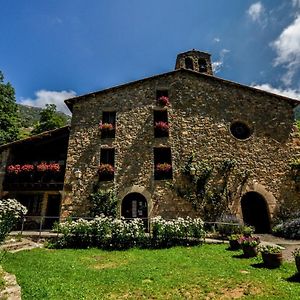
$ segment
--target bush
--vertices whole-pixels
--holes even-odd
[[[290,239],[300,239],[300,218],[297,218],[286,222],[284,222],[273,227],[272,231],[274,235]]]
[[[27,213],[27,209],[16,200],[14,199],[3,199],[1,200],[0,201],[0,243],[2,243],[7,235],[13,228],[17,221]]]
[[[82,219],[74,221],[69,221],[58,224],[56,230],[62,234],[57,241],[56,247],[84,248],[94,246],[105,249],[124,249],[136,246],[139,247],[163,247],[186,243],[192,239],[201,240],[205,237],[204,225],[202,219],[180,218],[173,220],[167,221],[159,217],[152,219],[152,227],[149,235],[146,235],[143,220],[137,218],[132,220],[118,219],[102,215],[89,222]]]

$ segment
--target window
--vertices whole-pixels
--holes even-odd
[[[207,72],[207,63],[205,59],[201,58],[198,60],[199,70],[199,72]]]
[[[116,112],[112,111],[103,111],[101,125],[100,123],[101,133],[101,138],[114,138],[115,136],[116,118]]]
[[[172,168],[171,149],[169,148],[154,148],[154,180],[172,179]]]
[[[114,179],[114,168],[115,150],[112,148],[105,148],[101,149],[100,160],[99,171],[98,169],[99,176],[99,180],[102,181],[109,181]]]
[[[230,127],[230,131],[232,135],[236,138],[240,140],[245,140],[250,137],[252,133],[250,128],[249,127],[249,126],[242,122],[238,121],[237,121],[233,123],[232,123]]]
[[[194,67],[192,58],[188,57],[186,57],[185,60],[185,65],[186,69],[189,69],[194,70]]]
[[[169,127],[167,110],[154,110],[154,136],[157,138],[164,137],[168,137],[169,135]]]
[[[166,89],[160,89],[162,90],[157,90],[156,93],[156,97],[157,101],[160,97],[168,97],[168,90]]]

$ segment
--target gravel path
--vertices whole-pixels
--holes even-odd
[[[283,259],[287,261],[294,261],[294,257],[293,257],[292,253],[296,248],[300,248],[300,240],[289,240],[282,238],[276,237],[272,235],[268,234],[259,234],[256,236],[259,236],[262,242],[274,244],[281,246],[284,248],[283,253]]]

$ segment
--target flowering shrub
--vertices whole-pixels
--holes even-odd
[[[169,106],[170,104],[169,97],[165,96],[162,96],[158,98],[157,101],[159,105],[165,106]]]
[[[21,168],[21,172],[27,173],[35,171],[34,170],[34,165],[30,164],[24,164],[26,165],[22,165]]]
[[[41,163],[36,166],[38,172],[44,172],[48,171],[48,164],[47,164],[44,162]]]
[[[61,172],[60,171],[60,165],[57,163],[49,163],[47,167],[48,171],[55,173]]]
[[[17,164],[18,165],[10,165],[7,167],[7,171],[9,174],[13,174],[17,175],[18,174],[21,172],[21,165]]]
[[[282,248],[280,246],[274,245],[260,245],[258,248],[259,252],[267,254],[278,254],[282,252]]]
[[[110,123],[104,123],[100,122],[99,127],[100,130],[103,131],[110,131],[114,130],[114,125]]]
[[[249,236],[250,237],[246,236],[242,236],[244,237],[241,237],[239,241],[242,246],[248,246],[255,247],[259,245],[260,244],[260,240],[259,237]]]
[[[113,176],[114,172],[114,167],[110,164],[100,164],[98,168],[98,171],[99,175],[108,176]]]
[[[286,222],[276,225],[272,230],[274,234],[275,235],[289,239],[300,239],[300,218],[296,218]]]
[[[204,239],[205,235],[204,224],[201,219],[181,218],[174,220],[167,221],[159,217],[152,219],[152,228],[150,232],[150,237],[146,235],[143,220],[138,218],[127,220],[123,218],[118,219],[101,215],[90,221],[80,219],[76,221],[68,221],[57,225],[56,230],[62,234],[58,241],[57,246],[62,247],[84,247],[95,246],[107,249],[123,249],[135,246],[143,247],[148,246],[157,247],[174,245],[189,239],[197,239],[197,241]]]
[[[0,244],[4,240],[8,233],[10,232],[17,221],[19,219],[27,213],[27,209],[16,200],[14,199],[1,199],[0,202]]]
[[[155,168],[155,171],[161,173],[166,173],[170,172],[172,168],[171,164],[165,163],[158,163]]]

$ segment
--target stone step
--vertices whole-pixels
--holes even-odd
[[[39,247],[43,246],[42,245],[31,241],[31,240],[24,239],[18,242],[14,241],[8,241],[1,246],[0,249],[1,250],[10,251],[8,252],[13,252],[25,249],[31,249]]]

